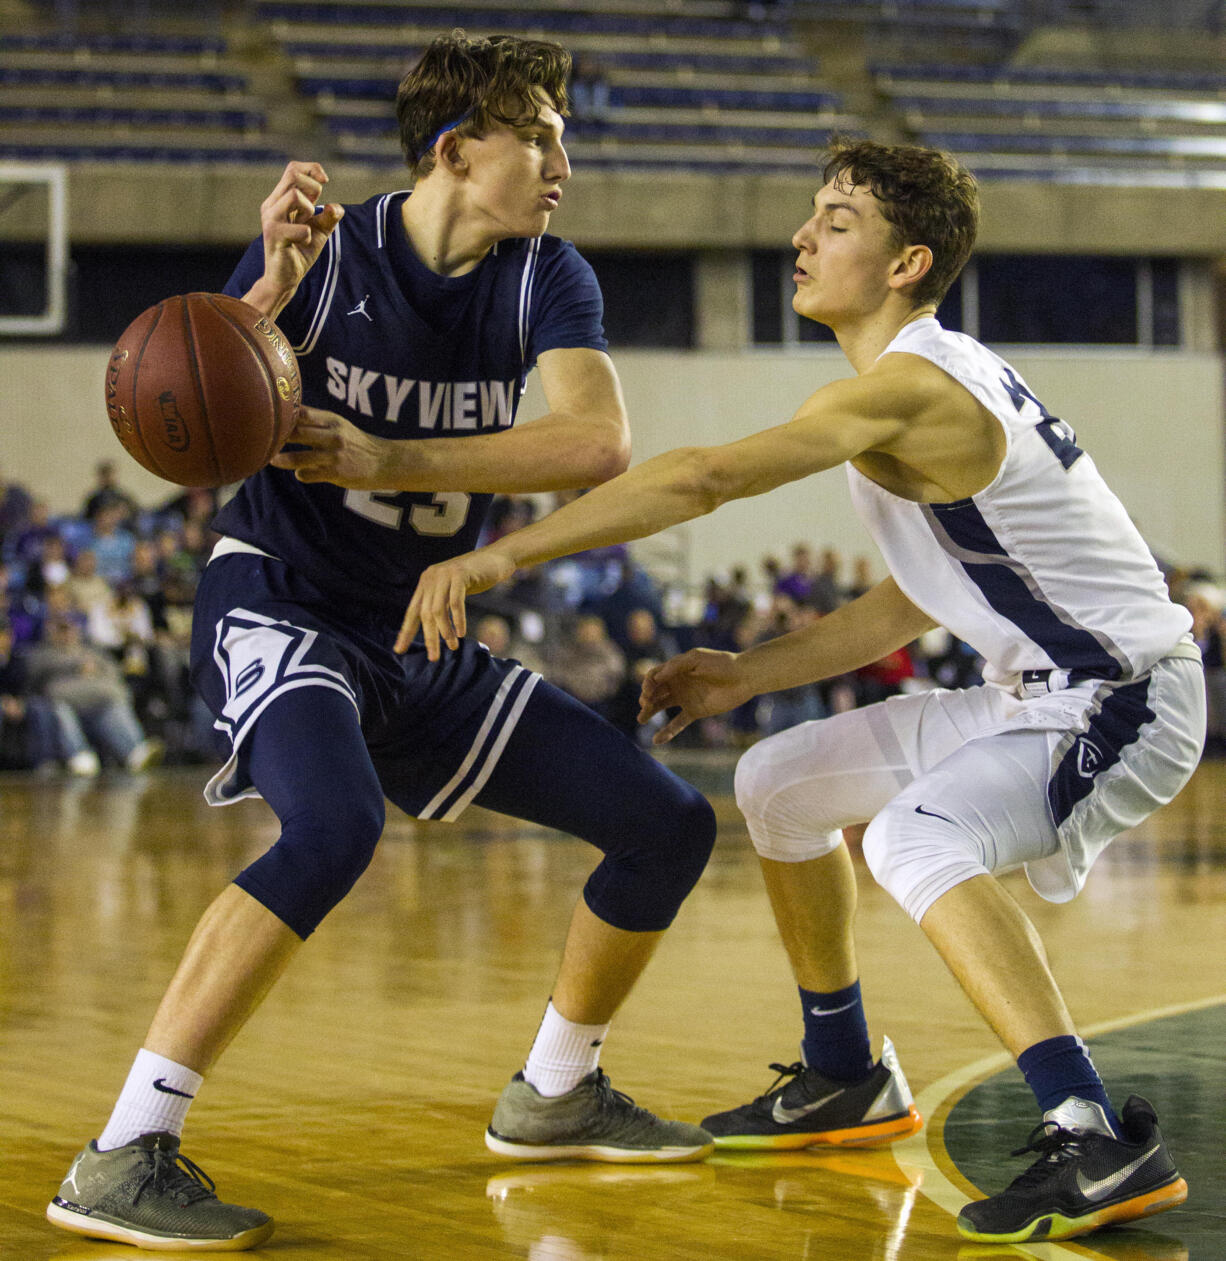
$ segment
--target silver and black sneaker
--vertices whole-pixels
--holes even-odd
[[[797,1149],[813,1146],[870,1147],[892,1143],[917,1132],[923,1124],[889,1038],[884,1039],[881,1059],[863,1081],[850,1084],[833,1081],[801,1062],[769,1065],[778,1076],[765,1093],[744,1106],[704,1118],[702,1124],[720,1149]]]
[[[243,1251],[264,1242],[274,1231],[273,1219],[258,1210],[223,1203],[215,1194],[213,1181],[179,1151],[180,1139],[171,1133],[149,1133],[122,1147],[100,1152],[94,1140],[75,1158],[59,1191],[45,1210],[49,1222],[85,1236],[130,1244],[146,1250]]]
[[[957,1219],[958,1230],[965,1238],[996,1243],[1062,1239],[1084,1234],[1104,1226],[1138,1219],[1179,1205],[1187,1199],[1188,1186],[1178,1172],[1162,1138],[1152,1106],[1138,1095],[1129,1097],[1120,1115],[1121,1137],[1117,1137],[1100,1105],[1072,1096],[1046,1113],[1026,1145],[1013,1155],[1035,1154],[1038,1158],[1002,1192],[966,1206]]]
[[[501,1094],[485,1138],[487,1147],[497,1154],[527,1161],[571,1159],[619,1163],[651,1163],[701,1160],[713,1150],[711,1136],[698,1126],[685,1122],[665,1120],[636,1105],[627,1095],[612,1088],[607,1076],[598,1068],[567,1093],[556,1097],[544,1097],[518,1072]]]

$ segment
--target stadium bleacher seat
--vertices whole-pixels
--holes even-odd
[[[109,161],[224,163],[281,160],[280,148],[268,140],[264,105],[250,89],[246,76],[228,62],[224,40],[210,36],[167,34],[120,34],[84,31],[67,34],[54,32],[13,35],[0,39],[0,155],[9,160]]]
[[[128,35],[111,29],[23,31],[0,38],[0,154],[8,158],[264,163],[284,161],[291,139],[270,130],[274,116],[320,154],[378,167],[403,165],[391,106],[399,79],[434,35],[459,25],[477,34],[509,33],[559,39],[577,56],[594,61],[608,85],[608,111],[598,120],[574,118],[567,146],[576,163],[612,167],[785,171],[810,169],[815,152],[832,132],[902,136],[954,148],[983,177],[1082,178],[1226,181],[1226,70],[1182,65],[1172,70],[1014,64],[1015,47],[1036,7],[1021,0],[810,0],[790,5],[749,5],[740,0],[491,0],[422,0],[253,0],[241,13],[246,48],[258,45],[260,91],[266,91],[270,58],[282,98],[268,102],[252,87],[251,62],[215,34],[186,34],[172,24]],[[871,60],[838,87],[821,74],[824,23],[861,24]]]
[[[786,17],[747,18],[745,6],[724,0],[689,0],[660,9],[646,0],[557,0],[527,9],[484,2],[444,9],[434,5],[404,5],[378,0],[257,0],[257,11],[292,62],[298,89],[312,100],[318,118],[345,158],[378,165],[402,163],[391,106],[399,78],[433,36],[458,24],[478,35],[505,32],[560,39],[576,54],[596,59],[609,84],[610,109],[595,138],[583,119],[573,120],[568,145],[573,160],[604,166],[676,166],[707,170],[719,164],[721,146],[728,150],[727,166],[787,169],[811,159],[832,129],[854,131],[859,123],[820,81],[816,63],[789,34]]]
[[[1170,74],[1064,66],[961,65],[939,64],[879,64],[869,67],[877,90],[908,133],[920,141],[950,148],[979,172],[1054,178],[1064,169],[1068,179],[1118,179],[1129,173],[1140,181],[1217,183],[1226,177],[1226,75],[1202,71],[1174,70]]]

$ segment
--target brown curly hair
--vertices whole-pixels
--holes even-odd
[[[948,153],[920,146],[896,145],[833,137],[821,166],[823,182],[866,187],[879,202],[883,217],[893,230],[893,246],[925,245],[932,251],[933,261],[929,271],[916,283],[912,294],[917,304],[940,302],[970,256],[978,230],[979,216],[978,185],[973,175]]]
[[[435,38],[398,85],[396,107],[402,149],[410,171],[419,180],[435,168],[433,145],[442,131],[455,129],[461,135],[483,137],[494,122],[510,126],[526,126],[539,119],[541,104],[537,90],[541,90],[560,115],[568,114],[566,85],[571,66],[571,55],[558,44],[509,36],[471,37],[459,28]]]

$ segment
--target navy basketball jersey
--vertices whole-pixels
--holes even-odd
[[[452,278],[437,276],[417,259],[405,234],[401,213],[408,192],[394,192],[351,206],[277,322],[298,354],[304,404],[337,412],[368,433],[387,439],[457,439],[511,427],[528,373],[541,352],[577,346],[605,350],[602,299],[593,272],[571,244],[553,236],[501,241],[469,275]],[[213,522],[218,531],[276,556],[331,595],[385,612],[397,624],[424,568],[474,548],[492,496],[485,494],[352,491],[328,483],[302,484],[289,472],[268,467],[245,481]],[[254,241],[224,290],[241,297],[263,273],[263,240]]]

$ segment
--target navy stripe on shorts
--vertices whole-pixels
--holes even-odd
[[[1124,749],[1138,740],[1143,727],[1155,720],[1156,714],[1147,704],[1151,679],[1148,675],[1140,681],[1110,689],[1096,712],[1090,716],[1087,730],[1077,735],[1056,766],[1048,785],[1048,801],[1057,828],[1068,819],[1076,805],[1093,791],[1097,777],[1119,762]]]

